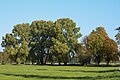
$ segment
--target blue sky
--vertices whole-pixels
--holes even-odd
[[[80,32],[81,32],[83,36],[87,35],[94,29],[99,26],[104,26],[109,36],[113,39],[115,39],[115,37],[114,37],[117,32],[116,30],[115,32],[115,28],[120,26],[120,0],[0,0],[0,43],[2,40],[2,36],[3,36],[7,33],[11,33],[12,30],[14,25],[22,23],[31,23],[32,21],[39,20],[51,20],[55,21],[56,19],[63,18],[71,18],[75,23],[76,21],[76,25],[81,28]],[[1,46],[0,48],[0,52],[2,50]]]

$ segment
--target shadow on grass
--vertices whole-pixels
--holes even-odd
[[[90,67],[120,67],[120,64],[114,65],[109,65],[103,64],[99,65],[92,64],[88,65],[85,65],[83,66]],[[77,64],[66,64],[68,65],[60,64],[62,65],[54,64],[48,64],[42,65],[40,64],[35,66],[82,66],[84,65]]]
[[[54,64],[42,64],[44,65],[38,64],[33,64],[32,65],[37,66],[79,66],[92,67],[120,67],[120,64],[113,65],[109,65],[103,64],[97,65],[93,64],[87,65],[73,64],[66,64],[68,65],[60,64],[62,65]],[[19,64],[18,66],[22,65],[23,64]],[[26,65],[30,65],[32,64],[25,64]],[[16,64],[11,64],[14,65],[18,65]]]
[[[114,70],[109,70],[101,71],[97,71],[93,70],[95,71],[82,70],[60,70],[58,71],[70,72],[88,72],[97,73],[101,73],[110,72],[114,72],[119,71],[120,73],[120,70],[116,69],[112,69]]]
[[[99,65],[95,65],[91,64],[92,65],[87,65],[87,67],[120,67],[120,64],[114,65],[107,65],[103,64]]]
[[[38,70],[46,71],[48,69],[35,69]]]
[[[78,79],[91,80],[101,79],[105,79],[108,78],[106,79],[115,78],[120,78],[120,76],[116,75],[104,76],[88,77],[90,76],[80,77],[68,77],[54,76],[47,76],[33,75],[19,74],[13,74],[1,73],[2,75],[11,76],[16,76],[26,78],[32,78],[45,79]]]

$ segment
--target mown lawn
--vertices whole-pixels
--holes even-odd
[[[59,79],[64,80],[64,79],[71,80],[69,79],[74,80],[76,79],[81,80],[120,80],[120,74],[119,67],[86,67],[82,66],[84,67],[78,66],[46,66],[30,65],[0,65],[0,80],[52,80],[54,79],[61,80]]]

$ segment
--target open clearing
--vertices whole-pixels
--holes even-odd
[[[55,79],[59,80],[57,79],[65,80],[63,79],[67,80],[71,80],[69,79],[74,80],[76,79],[81,80],[120,80],[120,74],[119,67],[92,67],[76,66],[46,66],[30,65],[0,65],[0,80],[44,80],[42,79],[47,80],[51,80]]]

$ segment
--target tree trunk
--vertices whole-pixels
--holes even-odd
[[[44,59],[44,53],[45,53],[43,48],[41,49],[40,62],[42,66],[44,64],[44,60],[43,60]],[[42,46],[43,47],[43,46]]]
[[[44,62],[45,66],[46,65],[48,56],[46,55]]]
[[[98,66],[99,65],[102,59],[102,55],[100,53],[96,55],[95,58],[95,62]]]
[[[51,65],[53,65],[53,62],[51,62]]]
[[[32,66],[34,64],[33,60],[32,62]]]
[[[45,64],[43,62],[43,57],[41,55],[40,61],[41,65]]]
[[[97,65],[100,65],[100,61],[97,61]]]
[[[110,60],[107,60],[107,67],[109,64]]]
[[[61,62],[59,60],[59,65],[61,65]]]
[[[67,62],[64,62],[64,65],[67,65]]]

